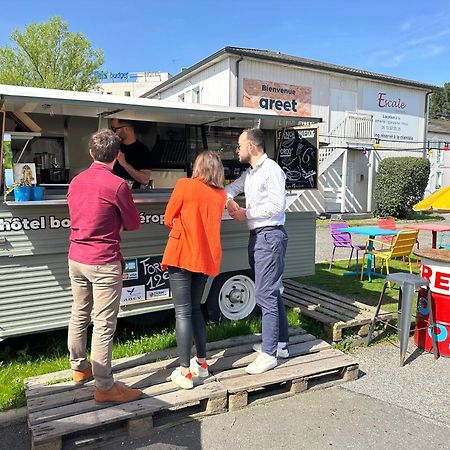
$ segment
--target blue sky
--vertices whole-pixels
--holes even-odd
[[[26,24],[45,21],[58,14],[69,24],[69,30],[82,32],[95,47],[104,49],[105,56],[104,69],[114,72],[141,71],[163,71],[175,75],[184,67],[188,67],[227,45],[271,50],[307,58],[439,85],[450,80],[450,2],[446,0],[430,0],[426,2],[415,0],[380,0],[372,2],[345,0],[340,2],[325,0],[313,2],[286,0],[275,1],[229,0],[224,2],[167,0],[163,2],[150,0],[112,0],[101,2],[93,0],[64,1],[58,0],[15,0],[2,7],[0,18],[0,46],[7,44],[13,28],[23,29]]]

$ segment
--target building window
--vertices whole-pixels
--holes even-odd
[[[197,87],[192,90],[192,103],[200,103],[200,87]]]
[[[180,94],[178,97],[178,101],[181,102],[185,102],[185,94],[183,93],[184,94]]]
[[[131,96],[131,92],[129,91],[125,91],[124,94],[126,96]]]
[[[107,95],[112,95],[112,92],[106,92]]]
[[[440,171],[438,172],[436,172],[436,178],[435,185],[435,189],[440,189],[442,186],[442,172]]]

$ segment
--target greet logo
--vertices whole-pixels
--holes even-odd
[[[307,117],[311,116],[311,88],[302,86],[284,84],[273,82],[257,80],[243,79],[243,107],[258,108],[272,110],[279,114],[303,117]]]

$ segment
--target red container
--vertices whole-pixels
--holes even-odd
[[[417,346],[429,352],[432,352],[432,332],[436,333],[436,337],[439,354],[443,356],[450,356],[450,296],[431,291],[432,298],[431,305],[428,305],[427,298],[426,289],[420,288],[417,307],[416,323],[414,333],[414,341]],[[433,330],[429,326],[429,308],[433,307],[433,314],[436,325]]]

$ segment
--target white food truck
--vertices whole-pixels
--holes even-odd
[[[123,233],[122,250],[126,264],[119,318],[172,308],[171,296],[167,273],[161,270],[160,262],[169,232],[163,224],[164,211],[172,189],[179,177],[189,176],[195,156],[204,149],[216,150],[221,153],[227,181],[232,181],[245,169],[236,158],[235,148],[241,129],[258,126],[264,129],[268,156],[276,158],[277,131],[296,125],[310,125],[321,121],[314,118],[284,117],[269,111],[235,107],[219,107],[97,94],[0,85],[1,188],[4,192],[15,173],[26,165],[35,183],[45,188],[44,199],[19,201],[12,192],[5,196],[0,206],[0,341],[10,337],[67,327],[72,301],[67,262],[70,226],[66,197],[70,179],[91,164],[88,148],[89,137],[96,130],[107,127],[112,117],[135,121],[137,136],[152,150],[152,189],[133,190],[133,197],[140,213],[142,226],[139,231]],[[233,221],[224,210],[222,229],[223,256],[220,275],[208,280],[204,298],[211,319],[240,319],[251,313],[255,305],[255,290],[247,259],[248,230],[245,223]],[[315,232],[315,212],[292,211],[288,208],[286,224],[289,240],[284,277],[314,274]],[[285,161],[290,152],[283,151],[283,161],[292,175],[288,191],[288,205],[300,195],[295,183],[301,171],[292,169],[291,161]],[[314,165],[309,164],[308,175],[310,181]],[[292,141],[287,133],[285,147]]]

